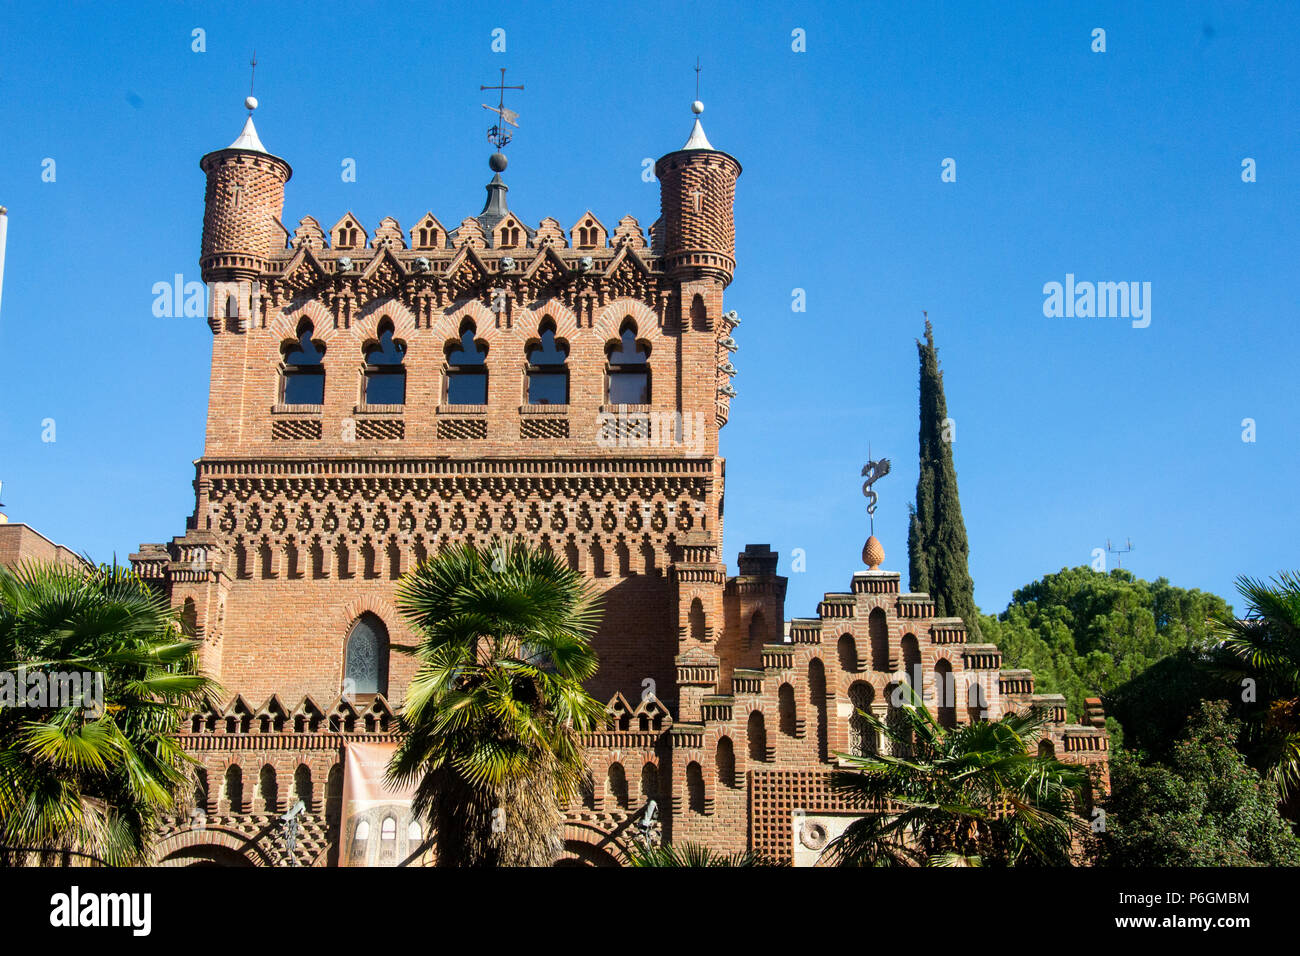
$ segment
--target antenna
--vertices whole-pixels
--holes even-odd
[[[1122,568],[1122,555],[1132,552],[1134,548],[1130,539],[1126,537],[1126,547],[1122,549],[1112,547],[1111,539],[1106,539],[1106,553],[1116,555],[1116,566]]]
[[[695,87],[695,100],[699,101],[700,74],[701,70],[700,59],[697,55],[697,63],[695,67],[696,80]]]

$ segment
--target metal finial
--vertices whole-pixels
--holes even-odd
[[[498,122],[488,130],[488,139],[496,148],[499,155],[501,150],[511,141],[512,137],[504,128],[505,124],[518,129],[518,113],[504,107],[504,92],[508,89],[524,91],[524,85],[508,86],[504,83],[506,68],[502,67],[500,82],[496,85],[481,85],[480,90],[497,90],[499,94],[499,102],[497,107],[492,107],[487,104],[482,104],[483,108],[498,115]]]
[[[703,112],[704,107],[699,98],[700,78],[701,67],[699,58],[697,55],[697,63],[695,69],[696,76],[695,91],[695,97],[691,107],[694,114],[699,115]]]
[[[254,49],[250,64],[250,92],[245,101],[245,107],[249,110],[250,114],[258,107],[258,101],[254,95],[255,71],[257,63],[256,56],[256,52]]]

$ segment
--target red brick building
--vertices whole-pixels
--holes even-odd
[[[390,740],[414,662],[393,647],[415,642],[391,603],[397,579],[416,563],[455,542],[514,535],[563,556],[604,591],[606,612],[595,645],[602,664],[590,690],[609,704],[607,724],[586,741],[595,787],[568,815],[566,854],[570,862],[619,863],[652,799],[660,837],[810,861],[847,818],[826,785],[836,754],[878,745],[854,715],[859,707],[887,716],[891,691],[906,667],[962,689],[959,706],[940,707],[940,718],[954,724],[1038,702],[1053,712],[1051,747],[1071,759],[1103,764],[1107,740],[1097,713],[1089,726],[1067,725],[1063,698],[1035,696],[1030,672],[1004,671],[995,646],[968,644],[961,620],[936,618],[928,596],[901,592],[899,574],[875,569],[846,572],[848,591],[826,594],[815,618],[784,621],[785,586],[770,548],[749,544],[730,575],[721,550],[725,470],[718,437],[729,416],[737,318],[722,298],[735,270],[733,208],[740,163],[708,143],[698,119],[686,145],[658,159],[661,217],[646,229],[632,217],[527,224],[508,209],[500,155],[482,213],[457,220],[423,212],[408,229],[385,217],[371,232],[349,212],[327,228],[310,216],[288,229],[280,220],[290,165],[263,149],[250,117],[236,143],[201,158],[207,184],[200,267],[209,290],[213,351],[206,444],[195,470],[196,506],[183,535],[131,556],[137,572],[164,590],[203,636],[202,662],[229,694],[223,710],[193,715],[185,745],[202,762],[201,819],[178,819],[158,850],[159,861],[280,864],[287,860],[277,816],[300,798],[306,806],[296,857],[300,865],[328,865],[338,857],[340,790],[344,752],[351,742]]]

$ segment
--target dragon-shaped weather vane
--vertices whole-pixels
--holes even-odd
[[[863,484],[863,494],[868,500],[867,511],[871,524],[871,534],[874,535],[874,514],[877,506],[878,496],[871,486],[890,471],[890,459],[883,458],[878,460],[869,460],[867,464],[863,466],[861,474],[866,478]]]

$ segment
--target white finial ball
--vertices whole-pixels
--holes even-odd
[[[257,98],[250,95],[245,99],[244,104],[246,108],[250,111],[256,110],[259,104]]]
[[[697,100],[691,104],[692,112],[697,115],[701,114],[704,110],[704,105],[701,101]]]

